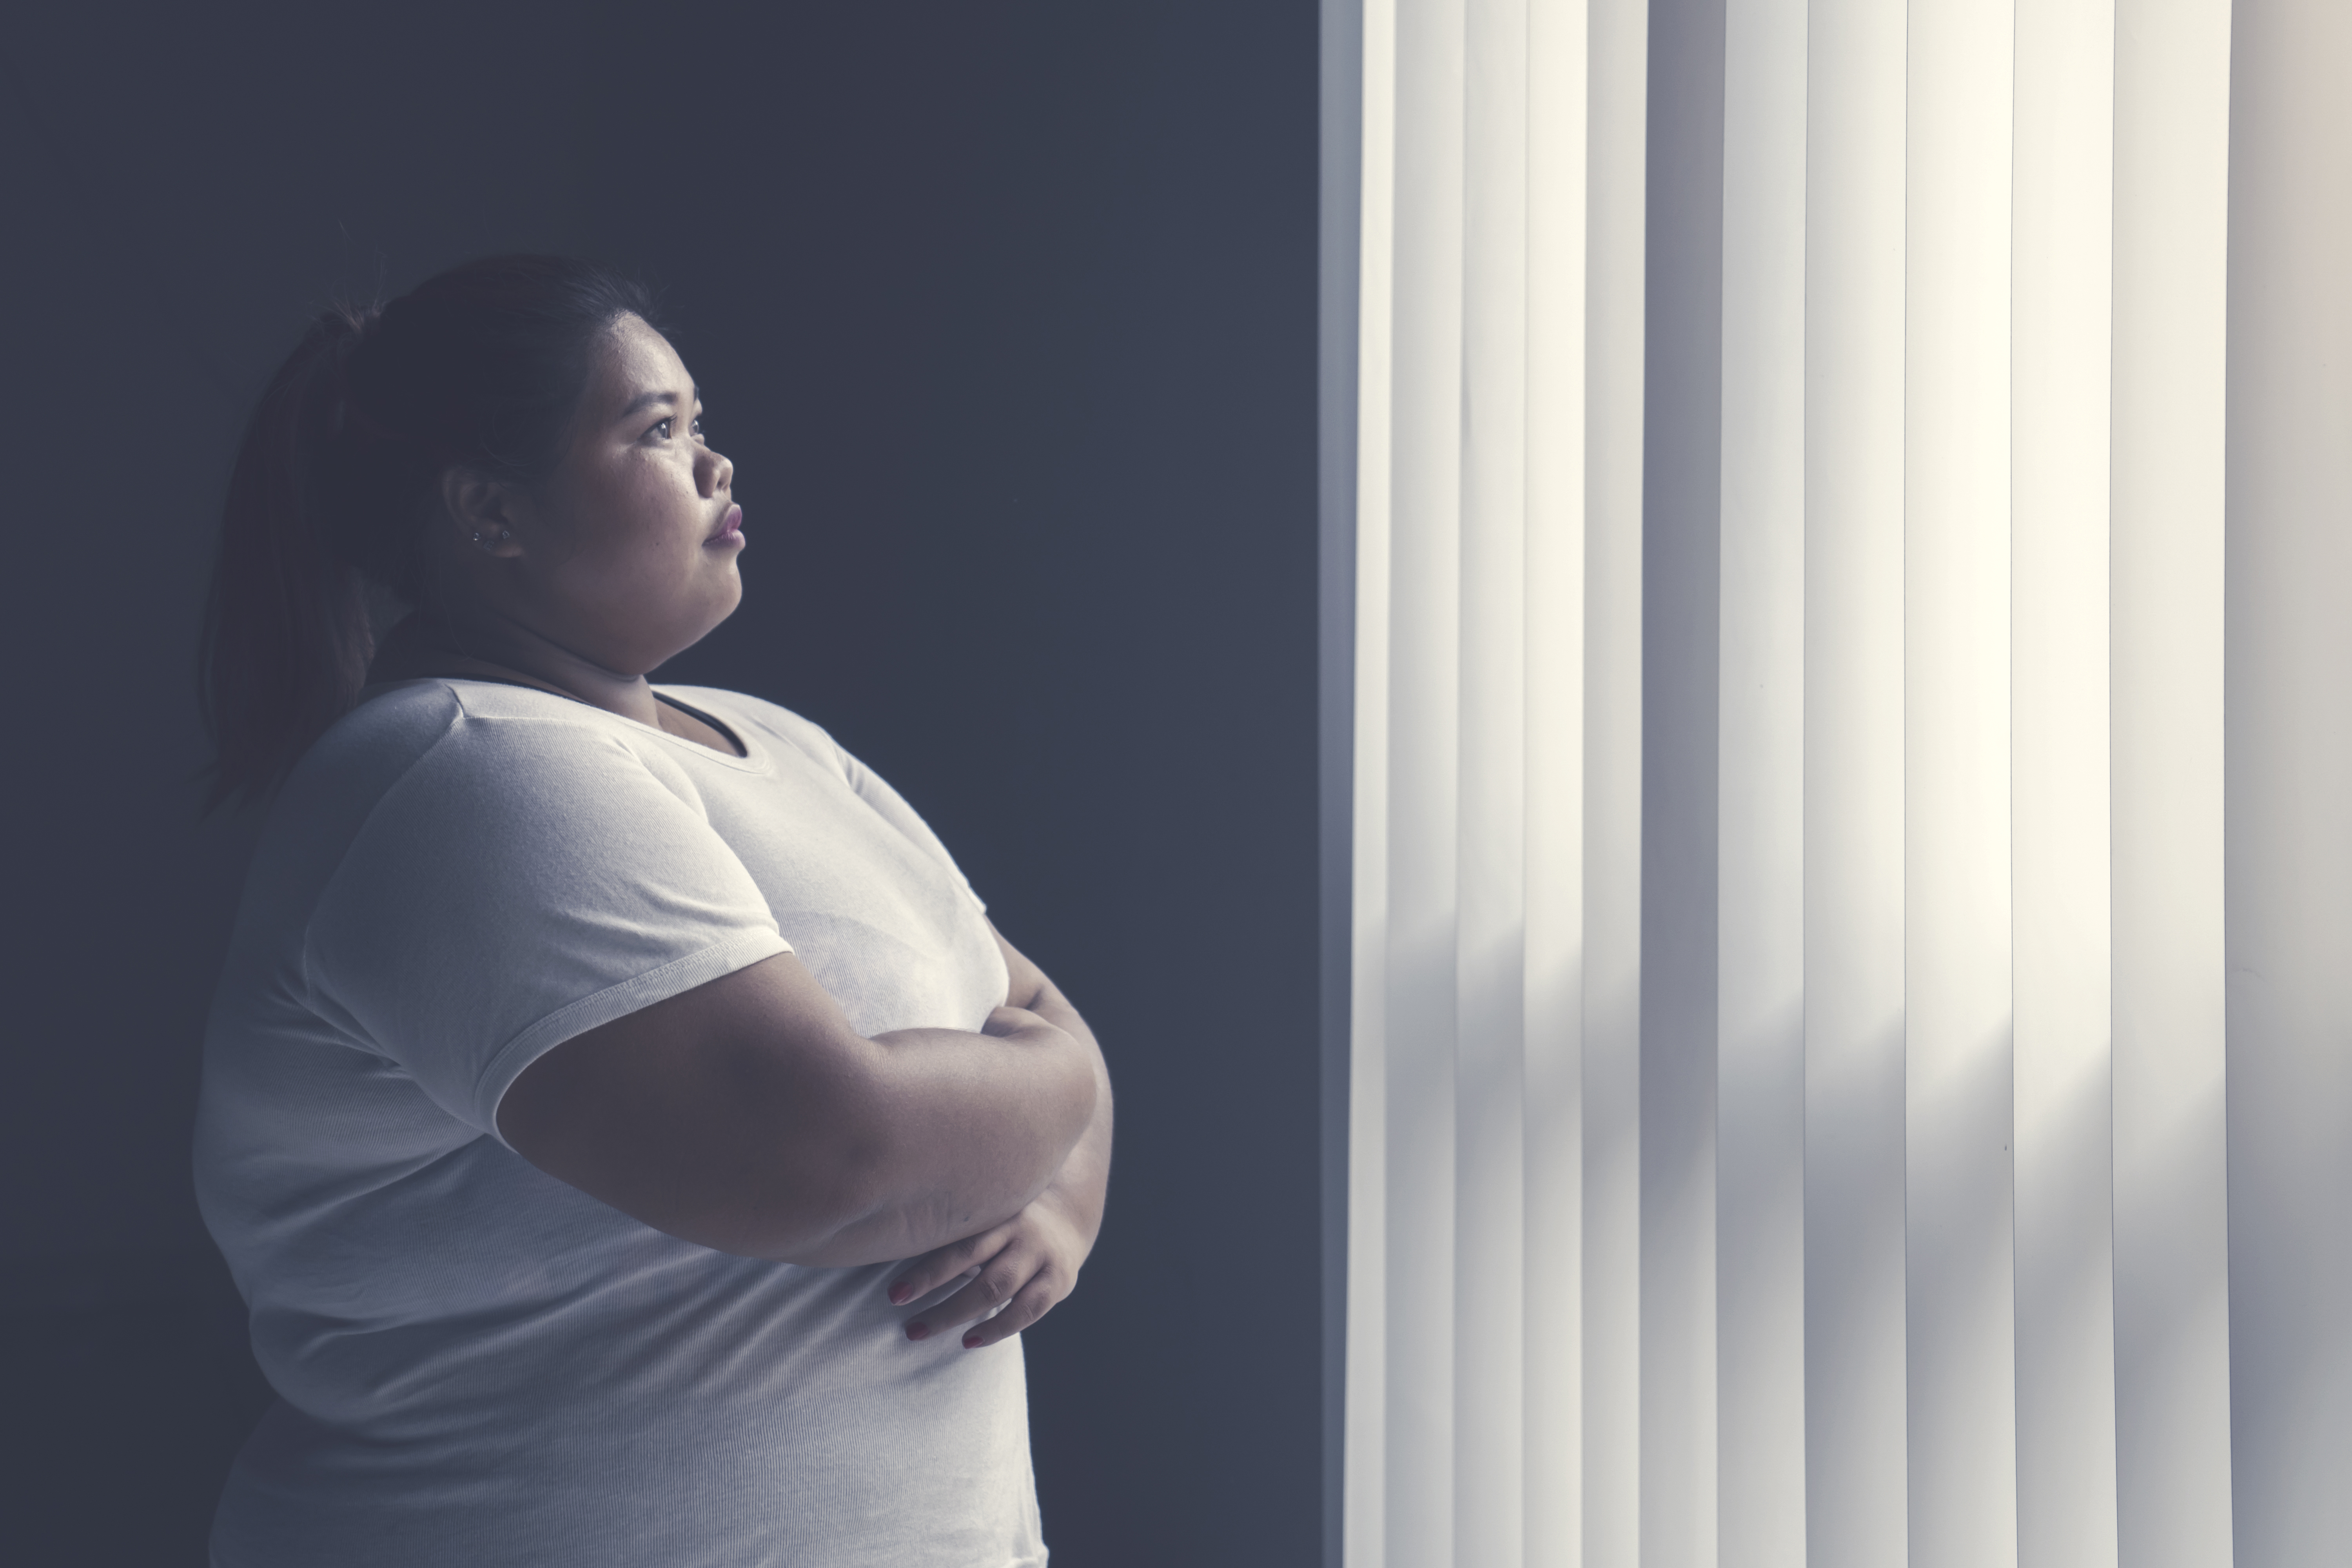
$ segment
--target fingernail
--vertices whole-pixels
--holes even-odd
[[[977,1333],[966,1335],[961,1342],[964,1348],[969,1349],[982,1348],[982,1342]]]
[[[888,1299],[893,1305],[904,1304],[910,1297],[912,1293],[910,1286],[904,1280],[891,1284],[887,1291]]]
[[[905,1332],[910,1341],[919,1341],[927,1337],[929,1331],[927,1326],[919,1322],[908,1324]]]

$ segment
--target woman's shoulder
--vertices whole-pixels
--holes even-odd
[[[354,709],[341,716],[309,747],[280,787],[272,815],[279,818],[333,809],[336,803],[372,802],[435,750],[463,717],[457,695],[445,682],[418,680],[367,692]]]
[[[445,747],[459,736],[495,751],[567,746],[584,741],[610,744],[621,726],[601,710],[549,691],[506,682],[434,677],[397,682],[364,693],[361,702],[329,729],[312,749],[312,755],[329,763],[344,758],[411,759]]]
[[[457,782],[496,779],[512,784],[543,765],[570,771],[594,758],[623,767],[643,763],[603,713],[551,693],[493,682],[431,678],[401,682],[368,692],[361,703],[329,728],[303,756],[279,793],[279,812],[362,812],[407,780],[427,775]]]

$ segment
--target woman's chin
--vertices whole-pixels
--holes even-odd
[[[702,628],[694,640],[698,642],[731,616],[740,605],[743,595],[740,575],[734,572],[730,562],[723,589],[702,617]]]

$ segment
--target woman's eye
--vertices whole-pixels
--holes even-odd
[[[692,421],[690,427],[690,433],[695,438],[699,439],[704,436],[703,421],[698,416]]]
[[[656,423],[653,429],[662,440],[670,439],[673,419],[667,418]]]

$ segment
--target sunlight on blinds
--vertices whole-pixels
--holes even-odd
[[[2227,1564],[2233,1552],[2223,669],[2232,13],[2228,0],[1363,0],[1355,353],[1352,873],[1343,1531],[1349,1568],[1965,1568]]]

